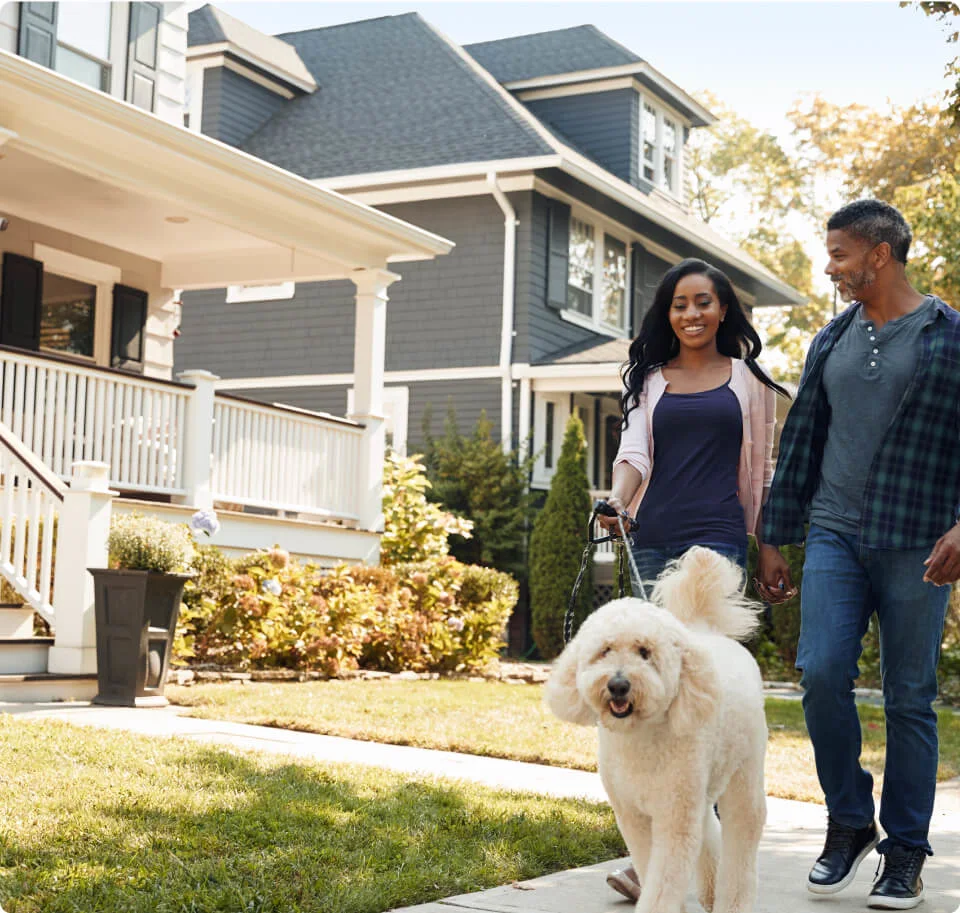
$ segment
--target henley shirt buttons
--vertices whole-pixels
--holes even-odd
[[[874,348],[872,351],[874,355],[879,354],[879,350],[878,348]]]
[[[870,364],[871,367],[876,367],[876,361],[871,361]]]

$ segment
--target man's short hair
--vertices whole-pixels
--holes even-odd
[[[827,224],[827,230],[841,230],[874,246],[883,242],[888,243],[895,261],[905,264],[912,239],[911,229],[902,215],[895,207],[878,200],[858,200],[843,207],[832,215]]]

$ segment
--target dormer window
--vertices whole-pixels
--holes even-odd
[[[641,111],[640,174],[644,180],[675,197],[680,197],[681,187],[682,126],[679,119],[667,110],[647,98],[640,98]]]

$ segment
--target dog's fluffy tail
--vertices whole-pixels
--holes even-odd
[[[743,573],[736,564],[710,549],[698,546],[690,549],[678,559],[672,562],[660,576],[653,590],[652,601],[662,606],[691,628],[711,631],[739,640],[747,640],[758,629],[760,605],[749,600],[743,594]]]

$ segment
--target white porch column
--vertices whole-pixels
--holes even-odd
[[[105,568],[108,562],[108,540],[114,492],[108,488],[109,466],[103,462],[80,461],[73,464],[73,474],[59,514],[53,602],[55,609],[55,642],[48,652],[48,672],[64,674],[89,674],[97,671],[94,603],[94,581],[87,568]]]
[[[357,468],[358,495],[357,506],[360,528],[375,531],[383,531],[382,500],[382,482],[385,442],[383,399],[385,363],[385,335],[387,288],[401,276],[386,270],[372,269],[355,272],[351,277],[356,287],[356,304],[353,413],[348,417],[365,425],[361,446],[360,464]]]
[[[177,376],[181,382],[194,385],[194,389],[189,399],[184,427],[184,453],[182,475],[185,494],[177,498],[177,502],[201,509],[210,508],[214,505],[211,480],[215,391],[215,384],[219,377],[205,370],[194,369],[181,372]]]

